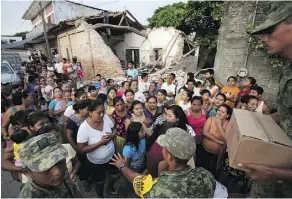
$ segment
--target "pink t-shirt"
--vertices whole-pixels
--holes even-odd
[[[117,92],[117,96],[122,97],[124,96],[125,92],[121,89]]]
[[[201,135],[202,133],[203,127],[205,123],[207,118],[206,119],[206,114],[204,110],[202,108],[202,112],[201,117],[197,118],[194,118],[192,115],[190,110],[187,111],[187,119],[189,124],[193,129],[195,131],[196,135]]]

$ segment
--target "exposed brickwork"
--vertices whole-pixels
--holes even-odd
[[[99,73],[106,78],[110,77],[114,77],[118,76],[123,75],[120,62],[118,58],[114,54],[110,48],[104,42],[102,38],[96,31],[89,27],[86,22],[77,21],[75,27],[65,32],[58,34],[58,43],[60,54],[63,57],[67,58],[69,53],[69,57],[77,56],[79,60],[82,64],[85,75],[85,79],[90,80],[94,78],[97,73]]]
[[[278,91],[280,70],[272,67],[269,60],[261,53],[253,53],[248,56],[248,36],[245,28],[246,24],[252,23],[256,7],[255,2],[246,1],[248,2],[238,1],[239,2],[232,1],[234,2],[225,2],[225,8],[224,15],[219,32],[219,36],[217,48],[217,51],[214,68],[216,78],[224,84],[229,75],[237,75],[238,69],[245,67],[248,69],[249,75],[257,79],[258,84],[264,88],[264,98],[272,108],[276,106],[276,98]],[[261,22],[264,18],[261,13],[257,13],[255,20],[255,25]],[[262,8],[263,4],[260,1],[258,5],[258,11]],[[245,64],[247,55],[248,57],[246,67]]]

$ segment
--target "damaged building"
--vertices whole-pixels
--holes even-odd
[[[122,12],[108,12],[93,16],[73,19],[61,22],[55,27],[51,29],[51,34],[56,35],[59,57],[71,59],[73,56],[77,56],[79,61],[82,63],[86,79],[93,79],[96,74],[101,74],[106,77],[111,77],[124,76],[127,63],[131,60],[135,61],[136,68],[142,71],[151,72],[164,68],[168,68],[171,66],[184,67],[189,70],[196,70],[196,65],[198,46],[192,43],[182,32],[172,28],[153,28],[155,29],[146,28],[128,11]],[[188,68],[186,63],[187,59],[191,59]]]

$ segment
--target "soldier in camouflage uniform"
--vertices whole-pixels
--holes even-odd
[[[161,135],[158,139],[158,143],[163,149],[163,157],[168,166],[168,170],[162,172],[159,178],[154,180],[152,179],[151,175],[142,175],[131,170],[124,163],[124,159],[119,154],[115,157],[113,165],[117,166],[122,172],[126,178],[133,182],[133,186],[136,194],[141,197],[160,198],[196,198],[200,197],[209,198],[213,197],[218,184],[210,172],[209,172],[203,168],[197,168],[193,169],[187,165],[188,160],[192,158],[195,153],[196,146],[191,135],[179,128],[172,128],[167,131],[165,135]],[[227,194],[226,188],[225,191]],[[227,197],[226,193],[225,197]]]
[[[20,159],[22,160],[27,170],[27,174],[31,179],[25,184],[20,193],[19,197],[22,198],[72,198],[77,196],[77,189],[75,185],[71,183],[69,175],[66,168],[66,161],[67,151],[62,146],[57,139],[53,134],[44,134],[32,138],[25,143],[22,149],[19,150]]]
[[[260,41],[264,44],[266,50],[269,55],[274,55],[276,54],[282,56],[287,62],[282,68],[282,73],[280,79],[280,86],[277,100],[278,106],[280,125],[284,132],[292,139],[292,2],[275,2],[272,7],[264,22],[255,29],[251,34],[262,34]],[[283,169],[273,168],[263,165],[257,165],[250,164],[242,166],[250,177],[256,181],[252,184],[251,197],[271,198],[272,197],[292,197],[292,169]]]

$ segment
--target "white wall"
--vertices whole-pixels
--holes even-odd
[[[65,1],[53,1],[54,12],[55,16],[55,24],[57,24],[61,21],[75,18],[79,16],[80,17],[85,17],[93,15],[96,15],[102,12],[104,12],[103,11],[79,5]]]
[[[10,40],[17,40],[15,42],[21,41],[22,39],[22,37],[11,36],[1,35],[1,41],[5,41],[7,44],[11,43]]]
[[[114,45],[112,48],[116,50],[118,58],[121,60],[125,60],[126,58],[125,53],[126,55],[126,49],[140,49],[140,61],[145,63],[150,62],[150,56],[152,56],[155,48],[163,48],[163,56],[162,61],[166,61],[168,66],[171,62],[181,56],[183,52],[184,38],[180,35],[180,31],[173,28],[166,28],[162,27],[162,28],[147,29],[146,32],[149,33],[147,39],[134,33],[125,34],[125,40]],[[167,60],[165,59],[169,50],[170,52]],[[175,40],[176,37],[178,37],[176,41]],[[174,44],[172,48],[173,42]]]

